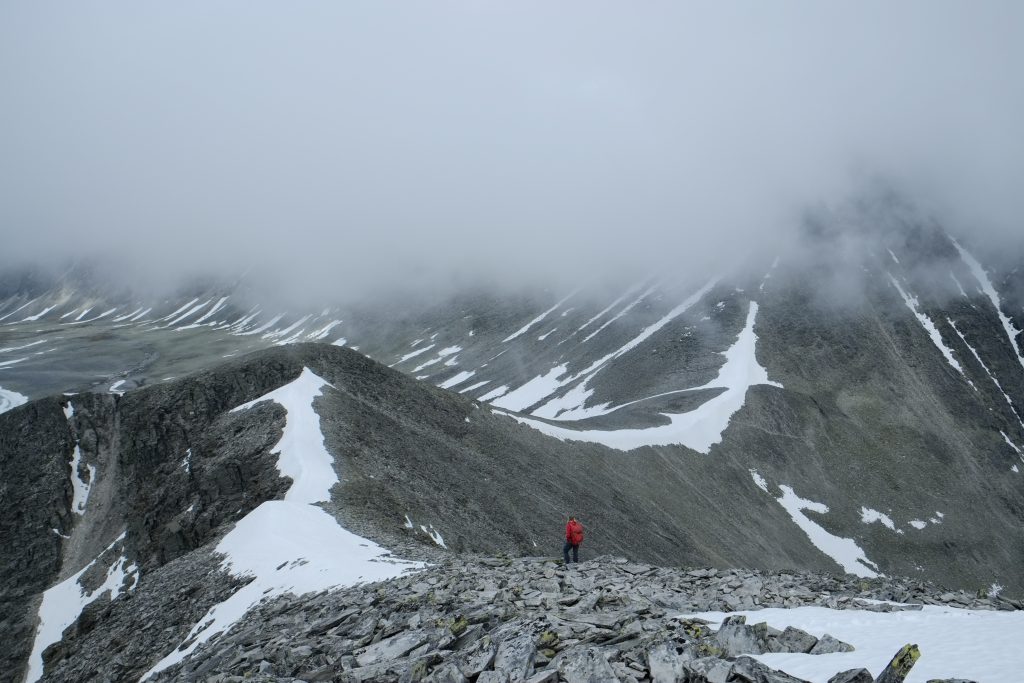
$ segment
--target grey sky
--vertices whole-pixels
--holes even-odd
[[[480,273],[512,278],[559,272],[570,277],[649,262],[686,268],[733,257],[739,249],[778,244],[804,204],[842,200],[862,177],[889,177],[956,226],[1001,236],[1024,233],[1024,2],[607,3],[603,2],[280,2],[70,3],[9,1],[0,4],[0,214],[3,260],[106,252],[123,259],[154,259],[145,269],[153,277],[201,268],[280,265],[279,277],[351,291],[396,278],[414,281]]]

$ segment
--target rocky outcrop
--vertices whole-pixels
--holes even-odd
[[[605,681],[797,683],[801,680],[770,668],[747,655],[769,652],[816,652],[853,651],[852,647],[824,634],[821,638],[793,628],[776,630],[764,623],[748,624],[742,615],[728,617],[717,629],[704,620],[676,615],[714,609],[734,582],[759,606],[830,605],[840,609],[865,609],[878,596],[904,592],[938,600],[939,590],[898,580],[875,580],[866,585],[828,576],[663,568],[607,557],[568,567],[544,558],[497,558],[459,557],[403,578],[329,593],[283,598],[262,604],[231,630],[199,647],[187,660],[153,677],[157,681],[190,680],[221,682],[252,680],[361,681],[561,681],[570,682]],[[920,655],[915,646],[906,646],[876,680],[863,669],[837,673],[832,683],[900,682]],[[996,607],[987,599],[976,598],[971,606],[983,609]],[[98,659],[80,666],[104,666]]]

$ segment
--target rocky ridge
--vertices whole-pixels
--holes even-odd
[[[823,653],[852,651],[853,647],[826,634],[819,638],[793,627],[780,631],[763,623],[747,624],[743,615],[728,617],[717,631],[704,620],[679,616],[698,612],[814,605],[833,608],[877,611],[920,610],[923,604],[962,606],[980,610],[1019,610],[1024,604],[1004,598],[948,592],[918,580],[891,578],[861,579],[810,573],[664,568],[607,556],[568,567],[548,558],[506,558],[454,556],[424,571],[381,583],[264,602],[229,631],[212,639],[179,664],[152,677],[156,681],[184,680],[229,683],[245,681],[387,681],[579,683],[590,681],[721,683],[797,683],[802,680],[769,668],[748,655],[775,652]],[[830,680],[839,683],[899,683],[922,654],[910,644],[895,654],[892,664],[875,679],[865,668],[839,672]],[[58,670],[72,677],[103,669],[103,653]]]

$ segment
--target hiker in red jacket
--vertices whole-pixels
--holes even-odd
[[[563,552],[565,564],[569,565],[569,550],[572,549],[572,561],[578,563],[578,549],[584,538],[584,532],[582,524],[579,523],[574,516],[570,516],[566,526],[565,541],[563,548]]]

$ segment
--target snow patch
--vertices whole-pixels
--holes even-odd
[[[485,385],[490,383],[490,380],[485,380],[480,382],[475,383],[459,391],[460,394],[469,393],[467,392],[473,391],[482,387]]]
[[[282,500],[265,502],[240,520],[216,547],[216,552],[225,555],[224,567],[237,576],[252,576],[253,580],[223,602],[213,607],[192,629],[185,640],[189,645],[172,651],[143,676],[142,680],[181,661],[199,645],[230,628],[253,606],[262,600],[289,592],[299,595],[306,593],[395,577],[410,569],[422,568],[424,564],[396,560],[383,548],[342,528],[333,517],[315,504],[329,500],[330,489],[338,480],[333,468],[333,459],[324,446],[319,418],[313,409],[313,402],[328,383],[305,367],[297,379],[257,399],[236,407],[232,412],[241,411],[267,399],[277,402],[286,410],[286,424],[281,438],[272,452],[279,454],[277,470],[294,481]]]
[[[73,493],[72,510],[75,514],[83,515],[87,505],[92,483],[95,478],[95,467],[87,464],[86,468],[89,473],[89,481],[87,482],[82,479],[79,474],[79,469],[81,462],[81,455],[80,446],[76,443],[73,450],[71,465],[71,481],[73,488]]]
[[[921,530],[927,526],[927,522],[920,520],[912,520],[908,522],[910,526],[916,529]]]
[[[456,386],[464,382],[475,375],[475,371],[462,371],[440,384],[439,387],[443,389],[448,389]]]
[[[754,327],[758,308],[756,302],[750,302],[746,324],[733,346],[724,352],[725,361],[716,378],[705,385],[682,391],[721,388],[726,390],[692,411],[684,413],[661,413],[670,420],[669,424],[647,428],[610,430],[575,430],[520,416],[511,417],[541,432],[562,440],[572,440],[599,443],[618,450],[630,450],[644,446],[672,445],[681,444],[703,453],[708,453],[712,445],[719,443],[734,414],[744,406],[747,389],[751,386],[765,384],[781,388],[781,384],[769,380],[766,369],[759,364],[756,357],[756,337]],[[604,407],[588,410],[587,418],[596,414],[606,414],[636,401],[609,409]],[[559,419],[579,419],[578,413],[562,414]],[[495,400],[494,405],[508,408]]]
[[[406,354],[399,359],[395,364],[399,364],[418,356],[422,354],[435,347],[434,343],[429,345],[418,349]]]
[[[226,600],[211,608],[191,630],[184,642],[194,639],[187,647],[174,650],[141,677],[140,681],[179,662],[193,652],[197,646],[226,631],[262,600],[288,593],[301,594],[393,578],[410,569],[421,569],[424,564],[394,560],[385,549],[340,527],[332,516],[318,507],[291,500],[267,501],[245,516],[217,546],[215,551],[226,555],[225,568],[237,576],[250,576],[254,579]]]
[[[643,293],[624,307],[614,316],[603,324],[593,332],[586,336],[582,341],[584,343],[588,341],[622,317],[649,296],[657,290],[657,283],[646,289]]]
[[[446,548],[443,538],[439,532],[432,525],[428,526],[420,525],[421,530],[426,534],[439,546]]]
[[[509,391],[509,385],[502,385],[481,396],[478,400],[482,402],[489,402],[497,398],[502,396]]]
[[[265,401],[275,401],[286,410],[286,422],[281,438],[270,453],[279,455],[277,467],[282,476],[291,478],[294,482],[284,497],[286,501],[308,504],[330,500],[330,490],[338,481],[333,465],[333,458],[325,448],[319,417],[313,408],[314,399],[321,395],[324,386],[334,387],[305,367],[297,379],[254,400],[234,408],[231,412],[239,412]]]
[[[862,506],[861,511],[861,519],[864,524],[869,524],[879,522],[884,526],[896,532],[896,528],[890,517],[878,511]]]
[[[766,480],[754,469],[750,469],[749,471],[756,486],[762,490],[767,493],[769,492],[768,486]]]
[[[952,240],[954,245],[980,285],[983,292],[989,299],[994,307],[1005,331],[1009,341],[1020,363],[1024,368],[1024,358],[1021,354],[1021,350],[1017,341],[1017,337],[1021,331],[1016,329],[1009,317],[1003,313],[999,296],[981,264],[955,240]]]
[[[730,613],[708,612],[680,616],[701,618],[719,625],[728,615],[745,614],[749,623],[765,621],[774,628],[796,627],[819,637],[827,633],[854,646],[854,652],[819,655],[779,653],[752,656],[769,666],[812,683],[825,683],[838,671],[864,667],[877,675],[886,667],[895,652],[905,643],[916,643],[923,654],[906,679],[907,683],[922,683],[927,680],[954,678],[978,681],[1008,681],[1009,672],[1024,670],[1024,648],[1019,647],[1024,635],[1024,612],[983,611],[925,605],[921,610],[883,613],[858,610],[835,610],[823,607],[809,606],[787,609],[774,608]]]
[[[37,628],[32,650],[29,660],[29,667],[26,682],[31,683],[40,679],[43,674],[42,652],[49,646],[61,640],[63,631],[75,621],[87,605],[91,603],[93,598],[101,595],[108,589],[111,593],[111,600],[116,599],[125,590],[123,585],[137,574],[138,569],[123,556],[110,567],[103,583],[91,592],[86,592],[79,582],[79,578],[105,553],[126,537],[123,532],[110,546],[85,567],[75,574],[45,591],[39,609],[40,622]]]
[[[805,533],[813,545],[837,562],[846,572],[863,577],[879,577],[878,567],[866,557],[865,553],[853,540],[836,536],[832,534],[806,516],[803,511],[807,510],[823,514],[828,513],[829,508],[824,504],[800,498],[790,486],[780,485],[783,495],[778,500],[790,515],[793,520]]]
[[[0,413],[2,413],[24,404],[28,401],[28,397],[17,392],[0,387]]]
[[[540,401],[551,394],[563,385],[557,380],[567,372],[567,365],[563,364],[550,369],[545,375],[540,375],[530,380],[525,384],[493,401],[493,405],[509,410],[520,411]]]
[[[967,378],[961,365],[954,355],[952,350],[945,343],[939,331],[932,320],[926,315],[920,311],[920,305],[918,299],[904,291],[896,279],[890,274],[889,279],[897,290],[907,306],[926,330],[933,343],[940,351],[950,365],[975,389],[974,384]]]
[[[517,331],[502,340],[502,343],[506,343],[515,339],[528,331],[534,325],[542,321],[551,313],[558,309],[564,303],[575,295],[578,290],[572,292],[549,309],[540,314]]]
[[[1024,428],[1024,422],[1021,418],[1008,394],[1003,389],[999,382],[981,358],[977,351],[967,340],[965,336],[951,319],[947,318],[947,321],[988,375],[998,389],[1002,394],[1010,409]]]

